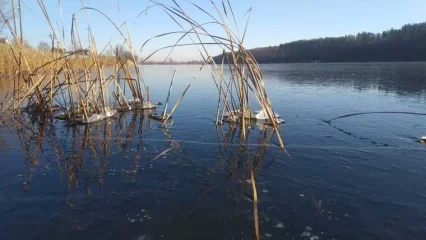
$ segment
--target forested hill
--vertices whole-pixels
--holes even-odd
[[[379,33],[372,33],[364,32],[353,35],[348,35],[341,37],[330,37],[307,40],[300,40],[271,47],[257,48],[250,51],[260,63],[302,62],[355,62],[378,61],[426,61],[426,22],[415,24],[408,24],[399,29],[392,29]],[[216,56],[215,60],[220,63],[221,56]]]

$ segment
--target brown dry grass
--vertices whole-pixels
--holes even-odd
[[[22,48],[22,52],[28,62],[30,69],[37,69],[40,67],[39,71],[42,72],[48,71],[51,67],[46,65],[47,63],[52,62],[56,59],[60,58],[62,55],[57,52],[52,53],[51,51],[42,51],[30,48]],[[15,58],[13,54],[10,46],[5,44],[0,44],[0,74],[13,74],[17,72],[19,68],[19,58]],[[86,58],[82,56],[74,56],[76,57],[70,58],[70,62],[75,70],[82,69],[93,64],[94,60],[91,58]],[[107,66],[112,66],[116,64],[116,60],[115,57],[101,56],[99,60]]]

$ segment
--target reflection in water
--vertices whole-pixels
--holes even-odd
[[[350,117],[333,121],[334,128],[324,122],[339,116],[356,113],[394,111],[423,113],[425,104],[423,63],[383,64],[301,64],[263,65],[265,81],[269,96],[276,109],[288,121],[279,130],[285,140],[288,153],[281,151],[271,129],[266,126],[254,124],[248,127],[247,140],[242,140],[239,127],[235,125],[214,126],[215,118],[211,110],[217,108],[217,93],[207,74],[196,82],[174,117],[175,123],[167,130],[141,112],[129,112],[93,125],[68,127],[56,120],[30,119],[26,116],[14,116],[0,125],[0,178],[2,189],[0,197],[0,235],[9,239],[252,239],[255,235],[254,226],[257,218],[261,239],[308,239],[315,237],[326,239],[422,239],[426,231],[424,225],[426,189],[423,184],[426,171],[424,145],[415,141],[419,137],[425,135],[425,116],[402,114],[369,114]],[[151,67],[145,69],[147,83],[152,87],[153,99],[164,96],[162,86],[167,84],[173,67]],[[182,66],[176,85],[177,92],[182,92],[196,67]],[[253,188],[254,182],[258,198],[257,215]]]
[[[49,122],[40,121],[36,122],[31,121],[24,116],[14,116],[15,123],[12,127],[16,129],[18,138],[21,145],[23,155],[26,161],[25,165],[31,167],[35,167],[40,165],[40,159],[45,152],[55,154],[56,164],[61,180],[63,175],[67,177],[69,188],[79,187],[79,179],[84,178],[86,173],[85,168],[90,167],[89,161],[95,161],[99,168],[96,174],[98,182],[101,187],[105,182],[105,169],[108,165],[111,154],[111,144],[115,145],[117,149],[124,150],[135,141],[139,141],[137,150],[140,151],[142,146],[142,137],[144,128],[150,128],[150,121],[144,112],[133,112],[130,117],[123,115],[111,121],[104,121],[97,124],[68,127],[64,127],[60,125]],[[89,193],[91,189],[86,189]],[[140,137],[134,137],[135,134]],[[60,133],[58,129],[61,128]]]
[[[287,82],[291,84],[302,85],[311,85],[319,87],[337,87],[352,88],[361,91],[370,90],[391,93],[396,93],[400,95],[426,95],[426,63],[422,62],[406,63],[397,63],[344,63],[316,64],[269,64],[260,66],[264,75],[274,80]]]
[[[172,136],[169,129],[174,128],[162,128],[155,122],[151,122],[147,112],[134,112],[120,115],[116,118],[90,125],[78,126],[62,126],[57,123],[41,121],[32,121],[24,116],[14,116],[14,125],[9,127],[15,128],[17,132],[17,137],[21,145],[20,150],[25,160],[26,173],[21,184],[23,192],[38,191],[31,188],[31,183],[35,183],[48,174],[57,173],[57,178],[60,183],[66,182],[68,190],[64,197],[66,205],[72,209],[84,209],[91,210],[78,195],[81,189],[86,197],[102,194],[112,185],[119,188],[120,183],[113,177],[121,175],[133,183],[138,181],[140,172],[154,167],[158,164],[162,165],[165,159],[170,159],[175,164],[189,166],[194,170],[190,162],[184,162],[191,157],[186,155],[186,149],[180,145],[189,143],[176,141]],[[260,125],[260,130],[253,129],[247,133],[247,138],[244,138],[241,130],[238,125],[222,125],[216,127],[217,137],[217,142],[208,143],[189,141],[190,145],[198,145],[202,147],[206,144],[218,149],[216,165],[206,169],[206,175],[211,175],[212,179],[198,179],[202,181],[213,182],[198,188],[200,192],[195,204],[186,215],[189,216],[203,210],[205,200],[218,189],[222,189],[227,193],[225,198],[243,206],[240,210],[245,212],[250,210],[245,203],[249,202],[253,204],[252,219],[255,229],[259,229],[258,198],[255,179],[264,164],[266,153],[271,146],[279,150],[277,145],[271,145],[270,142],[274,135],[274,129],[265,125]],[[215,172],[224,172],[223,178],[214,186]],[[53,157],[54,161],[49,163],[43,160],[47,156]],[[155,193],[145,195],[146,198],[155,198]],[[73,227],[80,228],[84,221],[80,219],[78,225]],[[262,207],[259,214],[265,214]],[[131,192],[139,190],[133,188]],[[282,153],[278,150],[277,156]],[[247,231],[248,237],[252,234]],[[275,160],[273,156],[270,163]],[[160,177],[153,174],[154,178]],[[134,221],[133,217],[128,221]],[[122,196],[123,200],[128,197]],[[260,224],[265,222],[261,219]]]
[[[400,95],[425,95],[426,93],[426,63],[424,62],[397,62],[395,63],[339,63],[303,64],[265,64],[261,65],[261,69],[266,81],[271,80],[284,82],[297,85],[311,85],[319,87],[337,87],[352,88],[360,91],[371,90],[390,93],[396,93]],[[4,78],[0,80],[0,101],[1,103],[10,88],[11,80]],[[172,71],[173,66],[161,66],[162,71],[153,72],[148,69],[142,69],[145,71],[150,71],[148,75],[156,77],[159,72],[165,72],[169,75]],[[192,69],[182,65],[183,71],[191,72]],[[114,72],[114,69],[106,69],[107,75]],[[148,66],[152,69],[158,68],[158,66]],[[170,67],[167,72],[163,70]],[[151,83],[156,85],[156,82]]]
[[[216,127],[217,133],[217,137],[219,145],[218,148],[218,164],[223,167],[223,163],[227,163],[233,178],[237,178],[238,170],[244,170],[239,174],[248,174],[252,168],[255,172],[259,172],[265,158],[265,153],[271,145],[270,142],[274,135],[274,131],[270,126],[264,125],[259,132],[253,131],[248,132],[249,136],[245,141],[237,125],[232,124],[225,130],[222,125]],[[247,178],[247,175],[238,177],[238,179],[242,179]],[[252,136],[256,134],[258,136]]]
[[[265,156],[266,152],[270,145],[270,142],[275,132],[273,128],[266,125],[262,126],[258,136],[253,138],[256,139],[253,145],[250,141],[252,137],[253,132],[248,132],[246,140],[239,128],[237,129],[236,125],[230,125],[226,133],[221,126],[216,126],[218,142],[220,143],[218,157],[218,167],[224,167],[224,164],[228,164],[229,173],[222,185],[226,185],[227,181],[231,179],[241,183],[245,178],[252,187],[252,194],[250,194],[243,189],[237,188],[242,186],[238,184],[236,185],[230,184],[234,187],[238,187],[227,191],[241,193],[240,198],[244,200],[247,199],[253,202],[253,211],[255,226],[255,233],[258,238],[259,234],[259,224],[258,201],[258,196],[255,178],[255,175],[259,174],[262,166],[264,165]],[[237,136],[239,145],[234,149],[233,141],[237,134]],[[271,159],[274,161],[275,157]],[[280,154],[281,151],[277,153]]]

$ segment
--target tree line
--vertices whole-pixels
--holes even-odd
[[[260,63],[275,63],[298,62],[357,62],[380,61],[422,61],[426,60],[426,22],[414,24],[407,24],[398,29],[392,29],[378,33],[363,32],[355,35],[348,35],[340,37],[330,37],[307,40],[300,40],[274,46],[252,49],[250,51]],[[222,56],[214,57],[217,62],[221,61]]]
[[[48,51],[64,53],[68,52],[72,53],[76,52],[80,52],[82,53],[78,55],[89,55],[89,49],[85,49],[81,47],[74,48],[76,47],[72,46],[68,48],[74,50],[70,51],[66,51],[65,49],[56,48],[55,46],[44,41],[40,41],[37,47],[38,51]],[[103,55],[109,56],[113,56],[116,58],[121,58],[125,60],[133,60],[133,55],[136,61],[138,61],[139,57],[139,56],[135,54],[124,48],[124,46],[120,45],[116,45],[116,47],[112,50],[106,51]],[[27,47],[31,48],[31,45]]]

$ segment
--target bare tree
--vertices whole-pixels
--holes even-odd
[[[38,46],[37,48],[39,49],[37,50],[46,51],[50,50],[51,47],[50,47],[49,43],[45,42],[46,41],[41,41]]]
[[[137,63],[138,59],[138,56],[133,54],[129,51],[125,49],[122,45],[117,45],[114,52],[117,57],[122,58],[126,60],[133,60],[133,56],[134,56]]]

